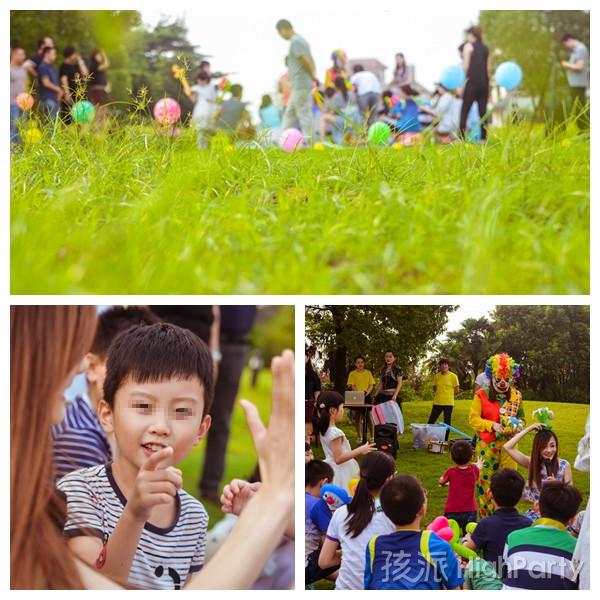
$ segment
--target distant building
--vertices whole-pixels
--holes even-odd
[[[357,59],[352,59],[348,60],[348,69],[350,74],[352,74],[354,66],[360,64],[367,71],[373,72],[384,86],[386,82],[385,77],[385,71],[388,67],[375,58],[359,58]]]

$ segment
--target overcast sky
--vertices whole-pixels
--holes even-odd
[[[393,69],[395,52],[403,52],[409,63],[415,65],[417,81],[430,89],[445,67],[458,62],[457,47],[462,40],[464,29],[477,21],[478,10],[447,11],[365,10],[366,2],[360,11],[347,8],[342,11],[287,10],[217,11],[141,11],[144,23],[154,27],[162,15],[183,18],[188,29],[190,42],[199,46],[199,51],[211,55],[212,70],[237,72],[231,79],[242,84],[245,90],[245,99],[251,103],[250,108],[255,114],[262,95],[274,92],[276,79],[285,72],[284,60],[289,44],[276,33],[275,24],[280,17],[290,20],[296,31],[309,42],[316,65],[319,79],[323,81],[325,69],[330,65],[330,53],[337,48],[345,50],[349,58],[377,58],[388,67],[386,74],[389,78]]]
[[[449,314],[446,331],[454,331],[461,328],[461,323],[467,319],[472,318],[476,319],[484,316],[489,318],[489,314],[494,310],[496,306],[494,303],[486,302],[482,302],[476,304],[460,305],[456,311]],[[443,334],[440,338],[445,338]]]

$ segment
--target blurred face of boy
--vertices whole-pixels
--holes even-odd
[[[441,374],[445,374],[448,373],[449,369],[449,365],[446,363],[441,363],[439,366],[440,372]]]
[[[114,433],[119,451],[119,456],[115,462],[121,462],[123,467],[129,466],[136,473],[152,454],[170,445],[174,450],[169,464],[175,465],[183,460],[210,428],[211,416],[202,417],[204,406],[204,389],[198,378],[194,376],[191,380],[173,379],[157,383],[139,383],[128,379],[120,386],[115,395],[113,411],[106,402],[102,401],[100,409],[100,419],[106,434]]]

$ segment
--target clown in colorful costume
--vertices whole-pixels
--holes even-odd
[[[492,514],[494,510],[493,505],[487,494],[491,477],[499,468],[517,468],[516,462],[506,453],[502,451],[502,447],[509,438],[522,428],[524,412],[520,392],[511,385],[519,376],[519,367],[508,354],[496,354],[488,360],[486,366],[486,374],[490,380],[491,386],[477,391],[473,399],[469,416],[469,423],[477,433],[476,453],[483,461],[476,487],[481,519]]]
[[[326,71],[325,75],[324,88],[334,88],[334,82],[337,77],[342,77],[346,82],[347,87],[349,87],[347,65],[346,67],[347,59],[346,53],[342,50],[338,49],[332,53],[331,58],[334,64]]]

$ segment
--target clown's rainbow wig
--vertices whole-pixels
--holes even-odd
[[[519,366],[506,352],[492,356],[487,360],[485,372],[487,377],[491,379],[504,379],[510,381],[518,379],[520,375]]]

